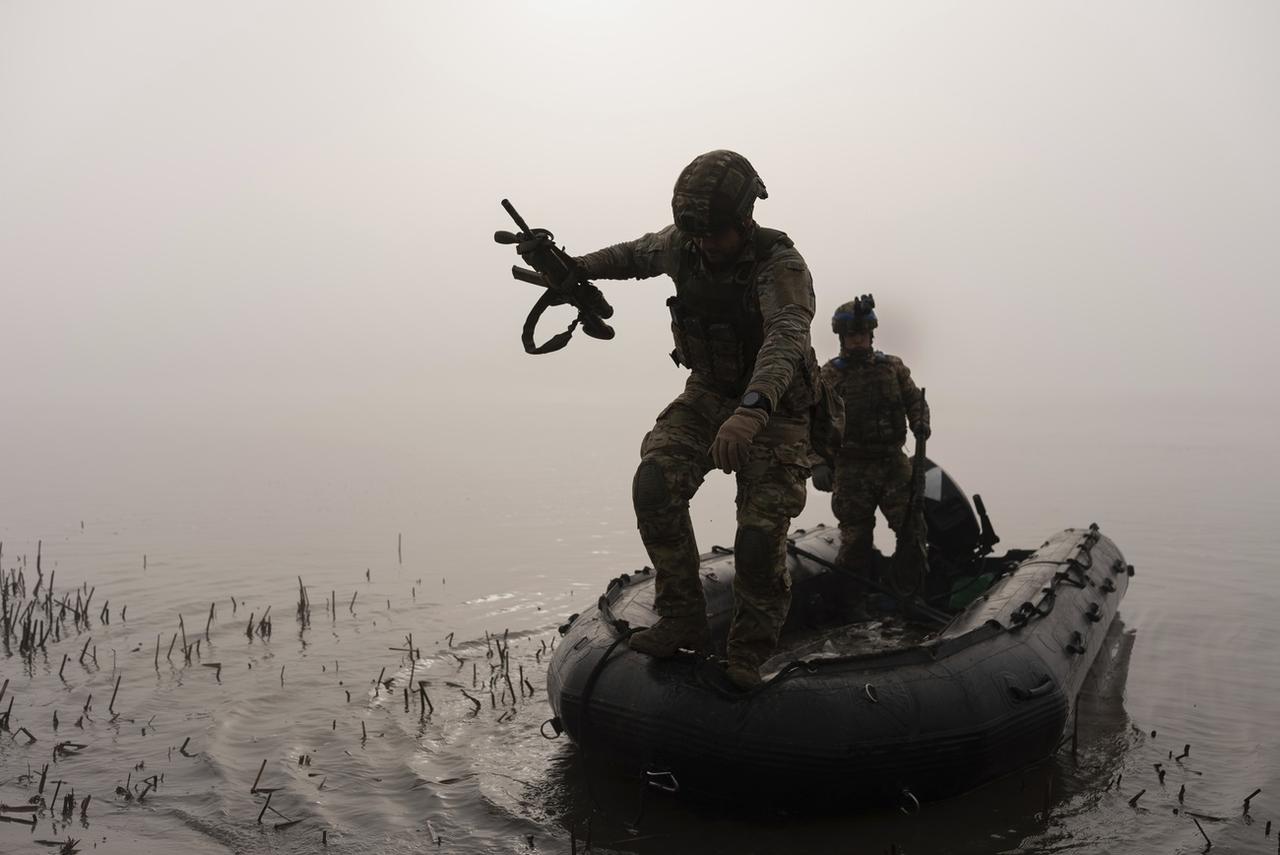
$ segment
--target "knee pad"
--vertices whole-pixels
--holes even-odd
[[[735,538],[735,565],[738,571],[757,577],[767,573],[773,567],[775,539],[768,531],[757,527],[747,526],[739,529]]]
[[[662,466],[654,459],[643,459],[636,471],[633,482],[633,504],[637,515],[641,517],[650,516],[666,509],[671,501],[670,493]]]

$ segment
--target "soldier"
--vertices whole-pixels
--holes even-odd
[[[832,507],[840,526],[842,545],[836,562],[856,572],[870,572],[876,507],[880,508],[895,535],[901,535],[911,497],[912,465],[903,450],[908,425],[917,438],[930,436],[930,412],[902,359],[871,349],[877,322],[872,295],[865,295],[838,307],[832,319],[832,330],[840,337],[841,353],[821,367],[822,377],[838,391],[845,405],[845,436],[834,472],[825,462],[814,465],[813,480],[815,488],[833,492]]]
[[[689,502],[712,467],[737,474],[734,607],[727,648],[729,680],[743,689],[760,684],[759,666],[772,653],[790,605],[790,578],[784,563],[788,525],[805,505],[810,417],[820,376],[809,333],[815,307],[811,276],[799,252],[785,233],[756,225],[753,216],[754,202],[767,197],[766,187],[747,159],[733,151],[715,150],[695,158],[677,177],[672,202],[674,226],[574,259],[589,279],[644,279],[666,274],[675,282],[676,295],[668,299],[675,345],[670,358],[691,372],[682,394],[663,410],[641,444],[641,460],[633,481],[633,498],[640,534],[656,573],[655,607],[660,620],[630,638],[631,648],[658,658],[673,656],[678,649],[704,650],[709,645],[709,629],[699,573],[699,555],[689,513]]]

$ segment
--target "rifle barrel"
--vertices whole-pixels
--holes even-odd
[[[508,199],[501,199],[501,205],[507,212],[523,233],[529,234],[531,230],[523,218],[518,213]]]

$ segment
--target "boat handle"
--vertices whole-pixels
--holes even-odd
[[[1055,685],[1051,677],[1045,676],[1040,684],[1028,690],[1015,685],[1009,686],[1009,691],[1013,698],[1020,701],[1033,699],[1042,697],[1050,693],[1053,689]]]
[[[873,703],[879,703],[878,692],[875,686],[870,683],[866,683],[864,687],[864,692],[868,700]]]
[[[563,732],[563,727],[559,717],[553,717],[544,721],[539,730],[542,737],[549,740],[553,740],[559,737]],[[553,736],[548,736],[546,730],[549,724],[554,732]]]
[[[1066,652],[1076,655],[1080,655],[1086,652],[1086,648],[1083,639],[1082,634],[1078,631],[1073,631],[1070,643],[1065,648]]]
[[[674,794],[679,792],[680,787],[678,781],[675,776],[671,771],[645,771],[646,783],[650,786],[662,791]]]
[[[1126,574],[1131,577],[1135,574],[1135,569],[1133,565],[1127,564],[1121,559],[1117,557],[1112,566],[1112,570],[1115,574],[1120,575]]]

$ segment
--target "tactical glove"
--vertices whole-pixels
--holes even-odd
[[[914,436],[918,439],[928,440],[931,435],[931,428],[927,423],[919,422],[910,426]]]
[[[740,470],[745,466],[749,458],[749,447],[755,437],[766,424],[769,417],[764,410],[756,408],[739,407],[722,424],[710,449],[709,448],[715,467],[727,473]]]
[[[820,491],[827,492],[831,492],[833,488],[833,471],[831,466],[825,463],[818,463],[812,467],[812,482],[814,487]]]

